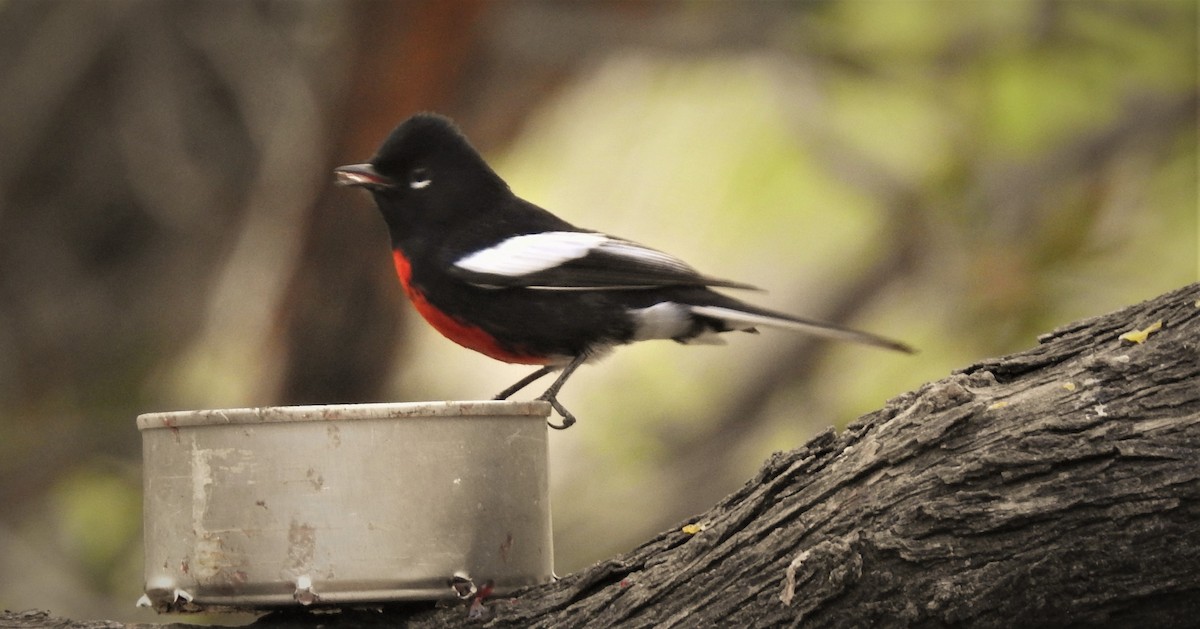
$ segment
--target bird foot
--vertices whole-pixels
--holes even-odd
[[[554,410],[559,413],[563,420],[561,424],[555,424],[552,420],[547,420],[547,425],[551,428],[557,430],[564,430],[575,424],[577,420],[574,415],[567,410],[554,396],[547,393],[536,399],[549,402]]]
[[[551,429],[562,430],[568,428],[576,423],[576,418],[556,398],[557,394],[569,376],[586,360],[588,355],[584,353],[577,356],[566,366],[555,381],[537,400],[549,402],[554,410],[559,413],[563,420],[559,425],[547,419],[547,424]],[[538,379],[554,371],[556,367],[548,365],[540,368],[495,396],[494,400],[504,400]]]
[[[554,410],[562,416],[563,420],[561,424],[556,424],[551,420],[547,420],[547,425],[551,428],[557,430],[564,430],[575,424],[577,420],[574,415],[570,412],[552,395],[546,394],[535,399],[549,402]],[[506,392],[501,393],[492,399],[498,401],[507,399],[511,395]]]

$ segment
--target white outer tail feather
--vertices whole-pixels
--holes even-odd
[[[912,349],[904,344],[870,334],[826,324],[753,313],[717,306],[690,305],[690,309],[693,314],[720,320],[739,330],[743,330],[761,326],[791,330],[832,339],[861,343],[911,353]]]

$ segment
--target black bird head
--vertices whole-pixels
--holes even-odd
[[[343,166],[334,170],[339,185],[362,187],[371,191],[395,238],[416,222],[435,224],[465,218],[464,213],[478,211],[497,199],[497,195],[510,195],[507,185],[488,165],[449,119],[433,113],[419,113],[401,123],[388,137],[369,163]]]

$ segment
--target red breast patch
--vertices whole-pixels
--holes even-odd
[[[394,249],[393,256],[396,271],[405,292],[417,310],[428,323],[444,336],[462,346],[501,361],[520,364],[548,364],[552,359],[512,352],[502,347],[495,338],[482,329],[465,322],[442,311],[428,301],[425,295],[411,283],[411,264],[399,249]]]

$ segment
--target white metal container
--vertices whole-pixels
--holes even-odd
[[[138,416],[144,454],[145,596],[141,603],[159,609],[254,608],[302,604],[357,604],[404,600],[452,598],[473,583],[493,582],[498,593],[551,580],[553,563],[549,500],[546,421],[550,408],[546,402],[483,401],[278,407],[155,413]]]

